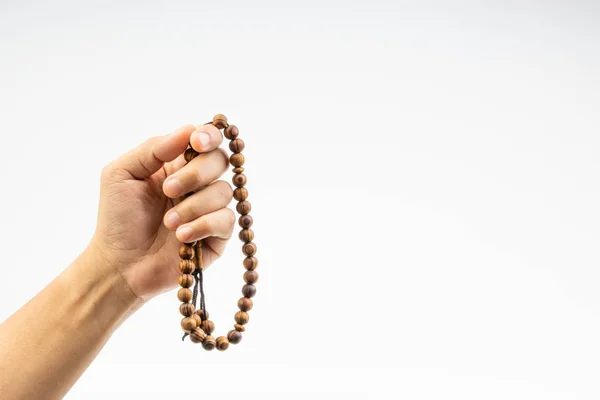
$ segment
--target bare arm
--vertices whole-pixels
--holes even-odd
[[[41,399],[62,398],[89,365],[121,322],[142,305],[142,300],[135,295],[121,276],[105,264],[103,259],[88,249],[70,266],[42,291],[0,326],[0,397],[4,399]]]

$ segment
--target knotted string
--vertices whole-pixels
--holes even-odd
[[[198,293],[200,293],[199,306],[203,313],[204,319],[207,319],[207,314],[205,304],[205,297],[203,287],[203,272],[202,249],[202,242],[199,240],[195,247],[195,263],[197,267],[193,274],[195,281],[193,292],[192,304],[194,304],[194,308],[196,308],[197,300]],[[182,342],[189,334],[187,333],[183,333]]]

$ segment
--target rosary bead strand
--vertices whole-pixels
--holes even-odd
[[[194,243],[182,243],[179,249],[180,262],[179,267],[181,274],[178,279],[180,287],[177,296],[182,303],[179,308],[180,314],[184,317],[180,323],[184,333],[183,339],[189,335],[191,342],[201,344],[204,349],[208,351],[215,349],[222,351],[226,350],[230,344],[237,344],[241,342],[245,326],[249,320],[248,312],[254,307],[251,299],[257,293],[254,284],[258,279],[258,274],[255,270],[258,265],[258,261],[254,256],[258,250],[254,241],[254,233],[250,228],[253,224],[253,219],[249,214],[251,210],[251,203],[247,200],[249,195],[248,191],[245,187],[247,180],[244,167],[245,157],[241,152],[246,148],[243,140],[239,138],[239,129],[234,125],[229,125],[225,116],[221,114],[216,114],[210,123],[219,129],[223,131],[223,135],[230,140],[229,147],[232,153],[229,159],[234,175],[231,181],[235,187],[233,194],[233,198],[238,201],[236,209],[239,215],[238,224],[242,228],[239,233],[239,239],[243,242],[242,251],[244,255],[243,266],[246,270],[243,276],[245,284],[242,288],[242,296],[238,301],[239,310],[234,317],[235,322],[234,329],[229,331],[226,336],[219,336],[215,339],[212,335],[215,328],[214,323],[209,318],[209,314],[206,310],[203,283],[202,240]],[[183,155],[187,163],[200,154],[190,146]],[[200,294],[200,302],[196,306],[197,294]],[[193,193],[188,193],[184,198]]]

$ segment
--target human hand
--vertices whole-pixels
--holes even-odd
[[[111,267],[123,277],[133,292],[142,299],[146,300],[177,285],[180,241],[188,242],[203,239],[203,265],[208,266],[221,255],[233,231],[235,216],[232,210],[227,207],[232,198],[232,189],[228,182],[216,180],[226,171],[229,163],[226,153],[218,147],[222,140],[221,132],[211,124],[197,126],[187,125],[167,136],[151,138],[140,146],[107,165],[102,172],[99,213],[96,231],[88,250],[97,254]],[[187,165],[183,155],[189,142],[200,154]],[[182,201],[178,200],[185,194],[193,191],[197,192]]]

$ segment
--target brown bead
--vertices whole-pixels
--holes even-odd
[[[236,139],[239,134],[239,129],[234,125],[229,125],[224,131],[224,135],[227,139],[232,140]]]
[[[247,284],[242,287],[242,293],[244,297],[251,298],[255,296],[256,292],[256,288],[254,285],[250,284]]]
[[[182,287],[187,288],[191,287],[194,283],[194,279],[193,275],[189,274],[183,274],[179,276],[178,281],[179,285]]]
[[[236,209],[239,214],[244,215],[248,214],[251,210],[251,203],[247,201],[241,201],[236,205]]]
[[[219,336],[216,340],[216,346],[217,350],[221,351],[225,351],[229,346],[229,341],[227,337],[223,336]]]
[[[245,146],[245,144],[243,140],[238,138],[230,141],[229,146],[230,150],[234,153],[240,153],[244,150]]]
[[[248,270],[254,270],[258,266],[258,262],[257,258],[253,257],[247,257],[243,262],[243,266]]]
[[[180,261],[179,266],[180,271],[184,274],[189,274],[193,273],[195,269],[195,265],[193,261],[185,259]]]
[[[193,304],[189,303],[186,302],[181,304],[179,309],[181,314],[186,317],[188,317],[192,316],[195,310],[195,306]]]
[[[209,318],[209,314],[207,310],[206,312],[201,309],[197,309],[195,313],[200,317],[202,321],[207,320]]]
[[[201,329],[197,327],[191,331],[190,336],[190,340],[194,343],[201,343],[205,340],[206,336],[205,332]]]
[[[250,257],[255,255],[257,250],[256,244],[252,242],[248,243],[245,243],[242,247],[242,251],[245,255]]]
[[[197,313],[195,313],[191,315],[191,319],[192,318],[196,321],[196,325],[199,326],[201,326],[202,321],[200,317]]]
[[[245,332],[246,328],[242,325],[238,324],[234,324],[234,326],[235,330],[241,333],[241,332]]]
[[[238,234],[240,240],[247,243],[252,241],[254,238],[254,232],[250,229],[242,229],[244,230],[240,230],[239,235]]]
[[[241,325],[245,325],[249,320],[249,314],[243,311],[239,311],[235,314],[235,318],[234,316],[236,322]]]
[[[236,330],[232,330],[228,332],[227,338],[231,344],[238,344],[242,339],[242,334]]]
[[[187,333],[190,333],[193,329],[197,327],[197,324],[195,320],[191,317],[186,317],[182,319],[181,324],[182,329]]]
[[[206,350],[210,351],[214,349],[216,345],[216,341],[213,337],[209,335],[208,337],[207,335],[202,343],[203,348]]]
[[[185,303],[191,301],[193,296],[193,294],[191,290],[187,288],[182,288],[178,290],[177,296],[180,301]]]
[[[187,162],[189,162],[194,158],[200,154],[197,151],[190,147],[184,153],[184,157]]]
[[[239,299],[238,304],[238,308],[242,311],[248,311],[252,309],[253,305],[253,303],[251,299],[249,298],[243,297]]]
[[[190,246],[185,244],[182,244],[179,249],[179,255],[181,259],[185,259],[188,260],[193,258],[194,256],[194,251],[193,247]]]
[[[252,284],[256,283],[259,277],[258,272],[254,270],[250,270],[245,272],[243,277],[245,282],[248,284]]]
[[[232,177],[232,182],[237,188],[241,188],[245,186],[247,182],[247,177],[243,174],[237,174]],[[247,193],[246,196],[247,198]]]
[[[249,215],[243,215],[239,217],[238,222],[240,226],[244,229],[247,229],[251,227],[253,223],[253,218]]]
[[[237,168],[233,168],[232,171],[235,174],[239,174],[243,173],[245,169],[242,167],[235,167]]]
[[[214,331],[215,327],[213,322],[209,320],[203,320],[200,327],[205,333],[210,334]]]
[[[233,192],[233,196],[235,200],[242,201],[246,200],[248,197],[248,190],[242,187],[237,187]]]
[[[211,123],[219,129],[222,129],[227,127],[227,118],[222,114],[218,114],[213,117],[213,122]]]
[[[235,167],[240,167],[244,164],[245,160],[245,157],[240,153],[235,153],[230,156],[230,163]]]

